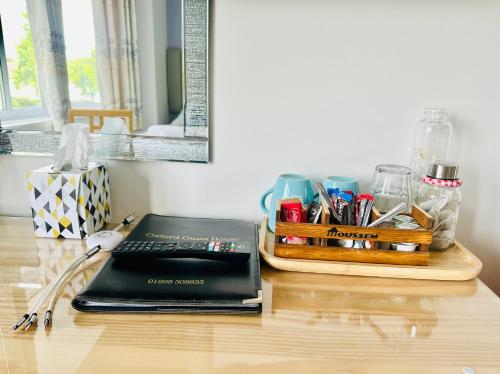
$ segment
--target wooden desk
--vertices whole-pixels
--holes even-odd
[[[281,272],[262,266],[264,297],[263,314],[256,316],[174,315],[120,315],[80,313],[70,307],[70,300],[97,267],[84,271],[67,288],[55,311],[53,329],[46,333],[41,324],[34,331],[11,333],[10,327],[33,301],[34,293],[45,285],[83,249],[83,242],[72,240],[34,239],[30,218],[0,218],[0,373],[42,373],[209,372],[236,373],[251,372],[304,373],[346,372],[381,373],[405,372],[462,373],[471,368],[477,373],[500,373],[500,300],[480,280],[461,282],[398,280]]]

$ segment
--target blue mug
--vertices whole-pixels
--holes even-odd
[[[329,176],[323,181],[323,185],[326,190],[329,188],[339,188],[340,191],[352,191],[354,195],[359,195],[359,186],[358,181],[354,179],[349,177],[339,176]]]
[[[278,200],[290,198],[300,198],[303,205],[310,205],[318,195],[314,193],[312,184],[310,180],[304,176],[296,174],[281,174],[277,180],[275,186],[266,191],[262,196],[260,202],[260,206],[263,212],[269,217],[268,224],[268,228],[273,232],[275,232],[276,220],[276,205]],[[266,199],[269,194],[272,194],[270,206],[269,209],[266,205]]]

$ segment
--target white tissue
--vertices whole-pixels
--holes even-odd
[[[75,169],[87,169],[90,152],[89,129],[87,124],[77,123],[63,125],[59,148],[54,155],[53,159],[54,163],[53,170],[57,172]]]

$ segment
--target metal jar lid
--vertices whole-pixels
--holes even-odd
[[[427,175],[430,177],[438,179],[453,180],[458,178],[458,166],[456,163],[445,161],[435,161],[430,164],[429,169]]]

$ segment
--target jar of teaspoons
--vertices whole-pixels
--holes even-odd
[[[430,164],[427,175],[421,178],[419,186],[417,191],[416,204],[432,216],[434,220],[433,231],[433,239],[429,249],[442,250],[446,249],[452,245],[454,240],[458,217],[459,209],[461,202],[461,196],[460,187],[462,182],[458,177],[458,168],[457,164],[445,161],[435,161]]]

